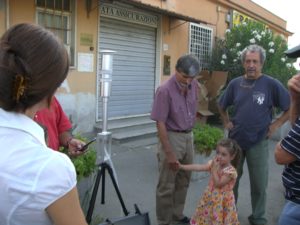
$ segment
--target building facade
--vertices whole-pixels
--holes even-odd
[[[159,84],[170,77],[174,71],[175,64],[178,57],[186,53],[192,53],[198,56],[204,68],[208,68],[210,54],[216,38],[224,36],[226,29],[230,28],[234,23],[238,23],[251,19],[261,21],[274,31],[287,37],[293,34],[286,30],[286,22],[250,0],[143,0],[5,0],[0,0],[0,34],[14,24],[25,22],[37,23],[51,30],[61,38],[69,53],[71,64],[69,76],[58,91],[57,96],[66,112],[77,126],[75,131],[82,132],[91,132],[102,118],[101,79],[101,50],[114,50],[111,95],[108,102],[108,120],[117,120],[121,118],[139,118],[149,116],[155,91]]]

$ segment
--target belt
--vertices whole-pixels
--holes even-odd
[[[168,131],[179,133],[189,133],[193,130],[190,129],[188,130],[170,130]]]

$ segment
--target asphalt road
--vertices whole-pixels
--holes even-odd
[[[120,192],[126,208],[130,212],[129,216],[135,214],[134,204],[138,205],[140,211],[149,213],[151,225],[157,225],[155,209],[155,190],[158,174],[158,170],[156,158],[156,145],[152,145],[137,147],[133,147],[122,145],[112,144],[112,159],[115,170]],[[274,225],[276,224],[284,203],[284,191],[281,180],[281,175],[283,167],[275,163],[273,154],[274,148],[276,142],[271,140],[269,144],[270,157],[269,162],[269,179],[267,205],[267,217],[269,225]],[[104,199],[105,203],[101,205],[101,198],[102,190],[100,184],[98,189],[95,207],[93,211],[93,225],[98,224],[106,218],[110,219],[124,217],[123,211],[110,177],[106,171]],[[250,188],[247,168],[245,163],[244,174],[240,182],[238,209],[239,218],[241,225],[249,225],[247,218],[251,213]],[[200,176],[194,174],[189,189],[184,212],[188,216],[192,215],[199,199],[207,184],[208,180],[208,176],[204,174]],[[86,210],[89,204],[88,199],[86,197],[85,206]],[[92,188],[93,182],[90,178],[89,184]]]

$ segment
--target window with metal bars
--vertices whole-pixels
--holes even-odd
[[[70,0],[36,0],[36,7],[37,23],[42,26],[49,30],[50,30],[62,40],[69,54],[71,66],[75,66],[75,55],[74,47],[75,49],[74,38],[75,33],[74,30],[74,8],[74,1]]]
[[[197,56],[200,61],[201,68],[204,70],[210,69],[209,68],[210,61],[212,49],[212,32],[213,32],[212,28],[206,27],[198,24],[190,23],[189,45],[189,52],[194,55]]]

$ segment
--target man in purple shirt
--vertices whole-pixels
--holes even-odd
[[[191,172],[179,170],[177,161],[183,164],[189,164],[193,162],[193,155],[194,153],[192,129],[195,124],[198,98],[197,95],[198,91],[197,81],[193,78],[200,73],[200,67],[198,59],[191,55],[184,55],[178,59],[176,66],[176,70],[174,75],[157,89],[154,101],[151,115],[151,119],[156,121],[159,139],[158,150],[159,176],[156,192],[156,214],[159,225],[168,225],[174,222],[189,224],[189,218],[183,215],[183,211],[188,187],[191,175]]]

